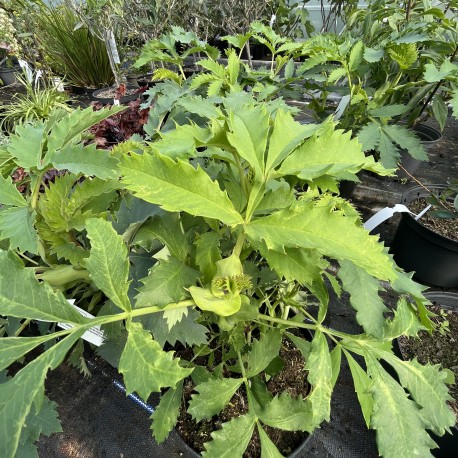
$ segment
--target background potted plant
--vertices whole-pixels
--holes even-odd
[[[415,278],[425,283],[443,287],[458,287],[458,273],[456,267],[458,260],[458,241],[457,237],[458,219],[458,210],[457,185],[452,182],[448,185],[420,185],[411,187],[403,193],[401,202],[410,208],[414,214],[403,213],[390,249],[397,263],[408,271],[415,271]],[[420,218],[414,215],[421,214]]]
[[[17,56],[19,56],[19,44],[16,38],[16,32],[12,20],[4,9],[0,7],[0,78],[3,82],[4,85],[9,85],[15,83],[16,79],[15,75],[20,69],[17,63]]]

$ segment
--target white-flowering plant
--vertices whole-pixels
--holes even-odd
[[[19,55],[19,44],[15,36],[16,30],[13,24],[12,20],[4,9],[0,8],[0,66],[6,65],[8,66],[12,66],[12,55]]]

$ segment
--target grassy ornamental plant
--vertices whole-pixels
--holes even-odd
[[[136,392],[146,400],[152,392],[164,391],[153,417],[152,432],[158,443],[165,439],[177,421],[184,381],[191,379],[196,389],[185,409],[197,421],[213,418],[241,391],[246,394],[247,412],[223,424],[205,445],[204,457],[241,456],[256,429],[259,434],[263,456],[281,456],[266,432],[266,427],[311,433],[330,417],[330,402],[343,357],[348,361],[366,425],[376,430],[379,453],[387,457],[429,456],[434,443],[426,430],[442,436],[456,421],[447,404],[450,373],[435,366],[400,360],[391,351],[391,341],[401,335],[416,336],[419,330],[431,328],[421,287],[395,266],[385,247],[362,227],[360,217],[350,203],[334,194],[339,180],[353,177],[360,169],[380,170],[371,157],[365,157],[357,140],[337,128],[330,119],[321,124],[303,125],[294,121],[286,106],[278,102],[260,103],[243,91],[220,98],[218,105],[204,98],[199,99],[200,124],[188,122],[166,132],[156,131],[156,139],[145,145],[133,140],[120,144],[109,153],[84,144],[83,130],[113,112],[78,110],[66,115],[58,112],[45,122],[19,127],[0,155],[30,173],[30,181],[21,195],[6,172],[0,178],[0,308],[5,336],[0,339],[0,371],[24,357],[27,362],[11,377],[7,373],[0,384],[0,449],[5,457],[23,456],[42,431],[46,435],[59,428],[53,404],[43,395],[46,375],[63,361],[88,329],[100,324],[107,338],[98,352],[119,368],[128,393]],[[282,367],[280,351],[286,340],[300,351],[310,390],[306,397],[270,393],[265,382]],[[356,336],[326,327],[325,320],[328,311],[330,288],[339,296],[347,292],[361,330]],[[400,294],[395,309],[388,309],[378,294],[388,285]],[[42,335],[21,336],[31,320],[37,320]],[[80,315],[67,299],[95,315],[93,319]],[[186,348],[191,358],[177,358],[175,348]],[[52,182],[43,183],[43,177],[53,170],[59,171]],[[42,351],[32,360],[26,355],[38,346]],[[59,330],[55,323],[71,323],[71,329]],[[309,185],[305,193],[293,184]],[[310,341],[301,329],[312,333]],[[219,359],[204,356],[219,353]]]

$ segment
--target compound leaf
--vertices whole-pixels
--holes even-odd
[[[134,155],[123,159],[121,167],[124,185],[137,196],[149,202],[158,204],[167,211],[184,211],[195,216],[201,216],[218,219],[228,225],[233,226],[243,223],[242,217],[235,209],[225,192],[221,191],[217,182],[212,181],[210,177],[200,167],[194,168],[190,163],[179,160],[177,162],[159,154],[154,155]]]
[[[40,405],[43,400],[44,392],[44,383],[48,370],[56,368],[61,362],[72,345],[80,338],[84,331],[80,329],[64,339],[23,368],[11,379],[0,385],[0,449],[3,455],[9,457],[14,457],[18,446],[22,430],[26,426],[25,422],[33,403]]]
[[[261,444],[261,458],[282,458],[283,456],[278,450],[274,443],[272,441],[259,423],[258,422],[257,427]]]
[[[232,458],[242,456],[252,436],[256,420],[254,416],[248,413],[233,419],[228,422],[223,424],[221,429],[211,434],[213,440],[205,444],[206,451],[202,452],[202,456],[206,458]]]
[[[319,424],[314,421],[310,402],[302,400],[303,397],[293,398],[288,392],[284,391],[279,396],[275,396],[261,411],[257,413],[262,422],[272,427],[288,431],[306,431],[311,432]]]
[[[381,288],[378,281],[363,269],[359,268],[349,261],[341,261],[338,276],[342,281],[343,289],[350,293],[350,302],[353,308],[357,311],[356,316],[357,321],[364,329],[367,334],[370,334],[377,338],[382,338],[383,334],[383,328],[385,320],[384,313],[388,311],[378,294]]]
[[[127,341],[119,363],[119,372],[123,374],[126,390],[128,394],[136,391],[142,398],[146,400],[152,392],[158,392],[165,387],[175,387],[179,381],[188,376],[192,371],[192,369],[186,369],[179,366],[179,360],[173,358],[173,352],[167,352],[163,351],[159,344],[153,340],[150,333],[144,330],[141,324],[133,322],[129,324]]]
[[[374,406],[371,421],[371,427],[376,430],[376,439],[380,455],[389,458],[403,456],[433,457],[429,450],[436,445],[425,430],[425,422],[421,413],[421,407],[414,401],[410,399],[404,390],[381,366],[374,358],[366,358],[367,368],[372,380],[369,390],[374,400]]]
[[[139,289],[139,293],[136,297],[136,304],[135,308],[147,307],[153,305],[160,307],[164,306],[170,303],[174,303],[178,302],[188,295],[186,289],[184,289],[196,283],[200,273],[175,258],[169,258],[159,262],[153,266],[148,276],[141,280],[143,286]]]
[[[11,249],[18,249],[23,252],[27,251],[34,254],[38,254],[38,241],[36,232],[34,227],[36,218],[36,215],[34,211],[25,206],[19,207],[11,207],[4,209],[0,208],[0,240],[9,239],[9,244]]]
[[[324,420],[329,421],[330,415],[330,405],[332,390],[332,362],[325,335],[320,331],[316,331],[312,343],[311,351],[305,368],[309,371],[307,379],[312,386],[312,391],[307,400],[311,403],[313,415],[313,420],[315,424],[319,424]]]
[[[100,289],[119,307],[125,311],[130,311],[131,305],[128,296],[129,282],[128,284],[129,265],[127,248],[123,242],[122,237],[117,234],[113,228],[111,223],[100,219],[93,218],[86,221],[87,232],[91,242],[91,250],[90,255],[86,262],[86,266],[96,286]]]
[[[151,427],[155,439],[158,444],[162,443],[167,438],[177,421],[182,398],[182,390],[183,384],[181,380],[175,389],[169,388],[166,393],[162,396],[158,405],[150,418],[153,420]]]
[[[67,301],[61,293],[53,290],[47,283],[40,283],[36,280],[33,270],[28,268],[24,268],[19,260],[10,252],[0,252],[0,315],[12,316],[19,318],[26,318],[46,321],[79,324],[85,323],[86,319],[81,316]]]
[[[225,379],[211,379],[196,386],[195,389],[198,393],[192,395],[187,411],[197,422],[203,419],[209,419],[214,415],[218,414],[228,403],[243,382],[243,379],[223,378]]]
[[[252,377],[264,370],[279,353],[281,346],[281,334],[278,332],[264,332],[261,336],[259,340],[254,340],[247,356],[247,361],[248,365],[247,370],[247,377]]]

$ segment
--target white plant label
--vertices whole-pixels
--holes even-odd
[[[101,326],[95,326],[84,333],[81,338],[99,347],[104,342],[105,338],[104,334],[100,327]],[[74,299],[68,301],[76,311],[77,311],[83,316],[89,318],[94,318],[94,316],[80,308],[74,305]],[[66,330],[74,327],[74,325],[66,323],[56,323],[59,327]]]
[[[116,64],[120,64],[120,59],[117,47],[116,42],[113,31],[111,29],[109,32],[108,40],[110,49],[113,59],[113,60]]]

